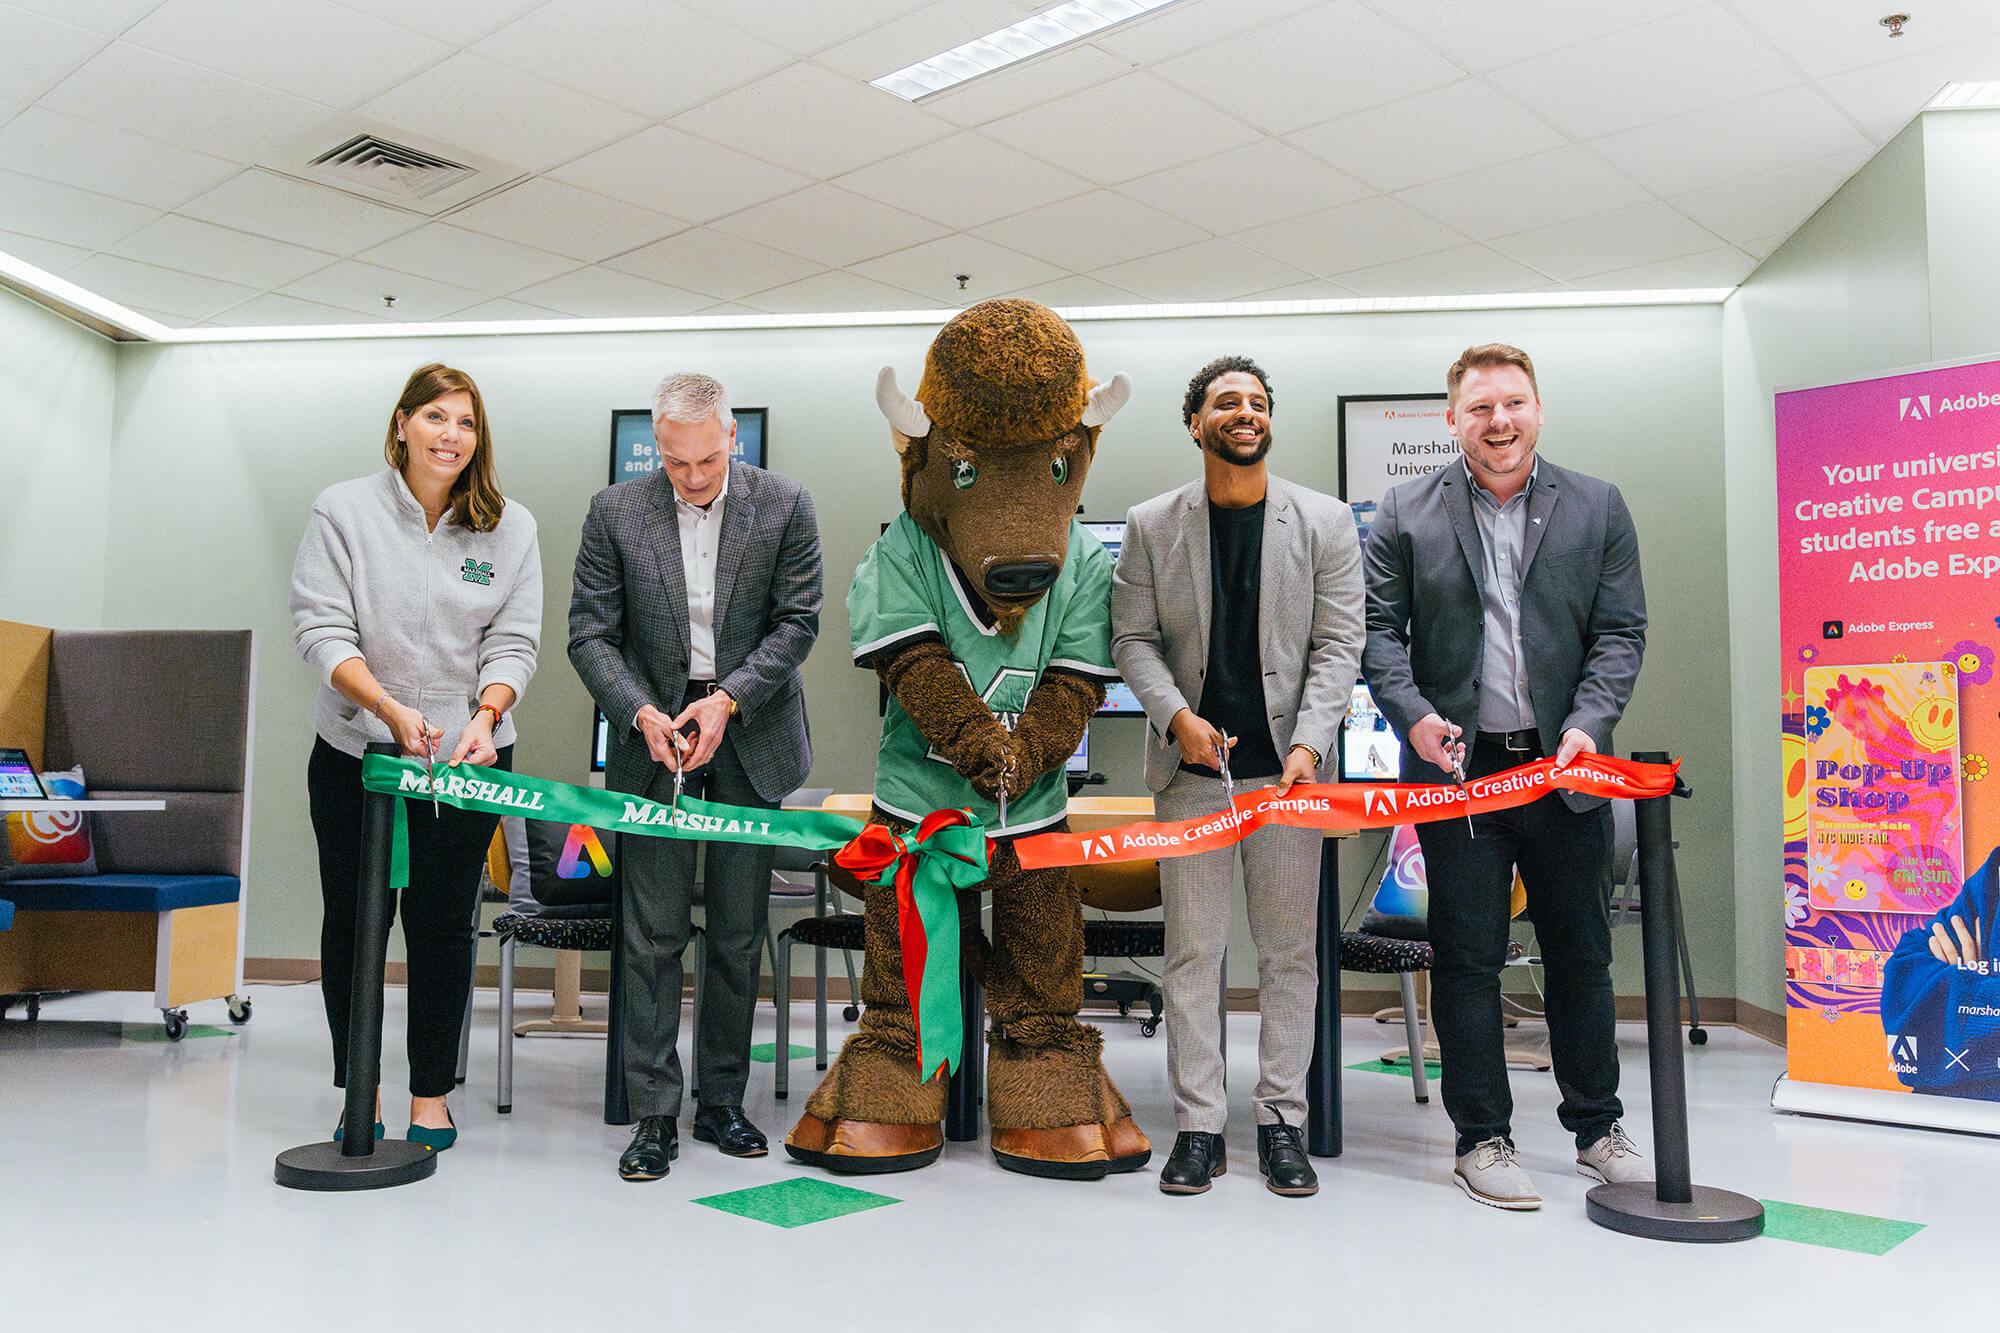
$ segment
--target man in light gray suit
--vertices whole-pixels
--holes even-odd
[[[1240,791],[1317,780],[1351,697],[1363,638],[1361,570],[1355,523],[1348,505],[1269,475],[1272,398],[1266,373],[1244,357],[1224,357],[1198,371],[1183,400],[1184,422],[1203,457],[1204,478],[1131,509],[1112,584],[1113,659],[1147,713],[1146,779],[1163,822],[1212,814],[1228,807],[1222,764]],[[1305,1077],[1312,1050],[1321,835],[1311,830],[1266,826],[1241,843],[1249,923],[1258,954],[1260,1027],[1257,1104],[1259,1166],[1272,1192],[1294,1196],[1315,1194],[1318,1184],[1298,1133],[1306,1112]],[[1230,923],[1235,848],[1160,862],[1167,954],[1164,982],[1170,1070],[1179,1134],[1160,1178],[1163,1193],[1200,1194],[1225,1167],[1222,1133],[1226,1115],[1217,986]]]
[[[1401,776],[1407,782],[1442,782],[1458,766],[1475,779],[1549,756],[1564,765],[1583,752],[1612,752],[1612,735],[1639,674],[1647,623],[1635,528],[1617,487],[1536,457],[1542,409],[1530,357],[1516,346],[1489,344],[1469,348],[1447,372],[1447,419],[1462,449],[1461,461],[1391,490],[1381,503],[1367,545],[1368,635],[1363,667],[1375,700],[1404,742]],[[1544,966],[1545,1006],[1562,1123],[1576,1136],[1578,1173],[1615,1184],[1652,1178],[1621,1126],[1607,914],[1613,820],[1606,800],[1562,791],[1513,810],[1418,825],[1430,889],[1427,927],[1434,954],[1432,1015],[1443,1058],[1443,1100],[1457,1132],[1455,1182],[1474,1200],[1494,1207],[1527,1211],[1541,1202],[1510,1140],[1511,1099],[1503,1051],[1499,972],[1505,961],[1511,886],[1518,866]],[[1468,726],[1477,731],[1470,748],[1459,738]]]
[[[736,426],[723,385],[708,376],[677,373],[658,386],[652,414],[661,467],[646,478],[610,486],[595,496],[583,528],[569,617],[571,661],[611,724],[606,786],[662,802],[673,799],[677,769],[687,794],[727,804],[774,808],[810,771],[811,753],[800,669],[817,636],[823,590],[820,545],[811,496],[789,479],[730,459]],[[676,1049],[695,866],[695,844],[677,839],[621,838],[623,1048],[626,1089],[639,1126],[618,1167],[625,1180],[650,1180],[665,1175],[676,1153],[684,1078]],[[692,1133],[732,1156],[764,1156],[767,1141],[742,1112],[752,1018],[767,920],[772,848],[710,841],[705,868],[705,963],[694,1071],[701,1098]]]

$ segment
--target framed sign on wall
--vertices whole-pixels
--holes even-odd
[[[648,475],[659,467],[649,408],[612,411],[610,481],[614,484]],[[737,429],[731,459],[759,467],[768,467],[767,426],[768,409],[763,408],[733,408]]]
[[[1430,474],[1453,460],[1460,452],[1445,420],[1446,394],[1340,396],[1338,400],[1340,493],[1353,509],[1361,537],[1365,541],[1378,504],[1392,485]]]

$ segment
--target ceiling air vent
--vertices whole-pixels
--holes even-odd
[[[348,117],[296,140],[260,160],[260,165],[294,178],[333,188],[375,202],[431,217],[441,216],[524,178],[523,170],[394,127]]]

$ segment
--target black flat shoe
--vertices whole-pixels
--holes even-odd
[[[1222,1135],[1197,1131],[1183,1131],[1178,1133],[1171,1153],[1161,1173],[1159,1187],[1162,1192],[1173,1194],[1198,1194],[1209,1191],[1212,1178],[1227,1172]]]
[[[1319,1186],[1316,1174],[1307,1157],[1298,1127],[1286,1124],[1280,1116],[1276,1124],[1258,1126],[1258,1157],[1260,1170],[1266,1178],[1267,1188],[1273,1193],[1290,1197],[1310,1196],[1317,1193]]]
[[[739,1105],[709,1106],[703,1105],[694,1113],[692,1134],[695,1139],[716,1144],[724,1154],[736,1157],[760,1157],[768,1154],[768,1144],[765,1137],[746,1116]]]
[[[679,1144],[676,1120],[668,1116],[646,1116],[640,1120],[630,1144],[617,1163],[620,1177],[629,1181],[648,1181],[658,1179],[668,1174],[671,1161],[677,1156]]]

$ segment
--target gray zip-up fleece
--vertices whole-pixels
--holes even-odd
[[[331,688],[331,674],[343,661],[361,656],[385,690],[444,732],[443,751],[450,752],[488,684],[505,683],[521,696],[536,667],[542,615],[542,582],[535,520],[523,505],[510,499],[495,530],[484,534],[451,524],[449,513],[428,531],[421,506],[398,471],[386,467],[380,473],[332,485],[318,496],[293,569],[291,607],[299,651],[322,676],[315,707],[316,733],[339,751],[359,757],[368,743],[392,741],[387,725]],[[494,732],[496,746],[512,744],[515,734],[511,713]]]

